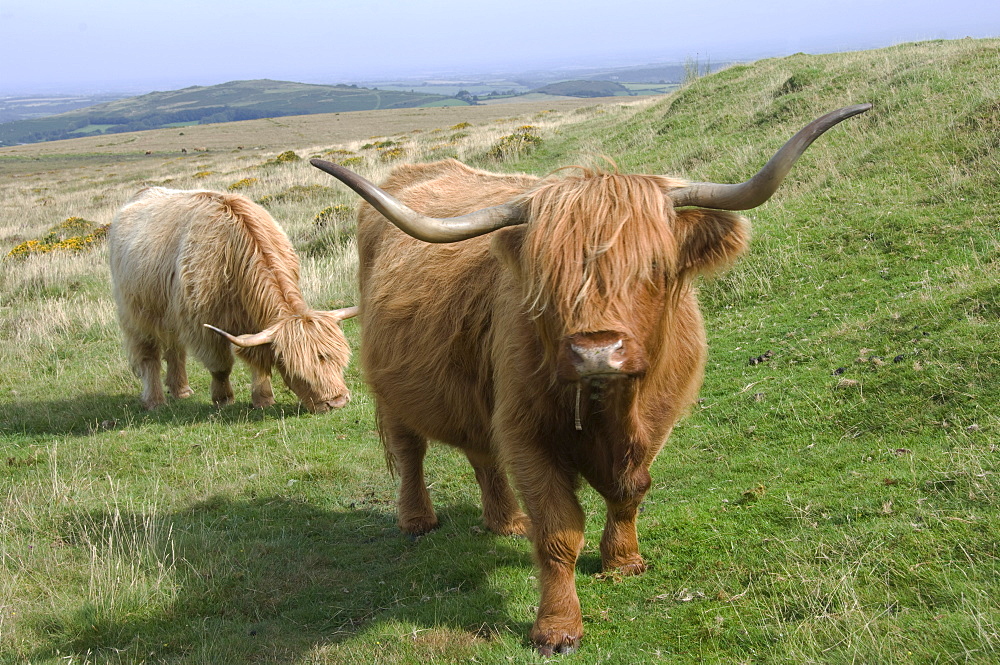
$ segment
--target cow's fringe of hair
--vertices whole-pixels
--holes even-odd
[[[524,246],[525,273],[534,280],[526,285],[526,304],[537,317],[550,311],[555,318],[565,322],[569,330],[591,331],[597,320],[607,325],[616,313],[606,311],[606,303],[628,303],[634,289],[658,283],[664,274],[676,273],[678,259],[676,242],[665,217],[673,212],[664,194],[679,182],[663,176],[625,175],[577,167],[569,167],[580,171],[579,175],[545,180],[525,197],[532,208]]]
[[[351,355],[350,347],[339,329],[339,319],[330,312],[307,309],[299,314],[282,319],[273,343],[275,349],[285,361],[285,371],[295,375],[312,385],[322,385],[327,370],[322,363],[332,363],[342,368],[347,366]]]

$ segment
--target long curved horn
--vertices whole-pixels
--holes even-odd
[[[330,312],[340,321],[357,316],[360,310],[359,306],[352,306],[333,310]]]
[[[511,203],[481,209],[465,215],[451,218],[433,218],[418,213],[369,181],[344,167],[328,161],[314,158],[309,161],[314,166],[337,178],[356,192],[391,222],[406,233],[425,242],[436,243],[450,243],[482,235],[503,227],[524,223],[527,217],[522,207]]]
[[[210,324],[203,324],[206,328],[210,329],[229,340],[234,345],[245,348],[258,346],[272,342],[277,326],[273,326],[257,333],[235,336]]]
[[[861,104],[840,109],[829,113],[813,121],[787,141],[759,172],[746,182],[738,184],[695,183],[670,191],[669,195],[675,207],[690,206],[726,210],[747,210],[761,205],[771,197],[802,153],[823,133],[843,120],[867,111],[872,108],[872,104]]]

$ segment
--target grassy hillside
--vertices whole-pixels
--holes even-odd
[[[440,95],[393,90],[380,90],[348,85],[330,86],[267,80],[236,81],[212,86],[195,86],[176,91],[158,92],[104,103],[56,115],[0,124],[0,146],[94,135],[198,124],[205,124],[306,114],[417,107],[445,103],[447,98]],[[465,103],[451,99],[451,103]]]
[[[701,286],[711,350],[701,402],[677,429],[652,468],[653,485],[639,520],[640,544],[651,570],[627,580],[598,573],[603,504],[589,488],[582,491],[588,540],[577,570],[586,634],[581,652],[558,659],[567,663],[993,663],[1000,659],[1000,483],[997,476],[1000,406],[1000,40],[963,40],[903,45],[877,51],[775,59],[736,67],[696,80],[667,98],[601,106],[332,142],[324,135],[305,135],[284,147],[300,157],[325,154],[377,179],[396,161],[456,156],[478,166],[543,174],[561,166],[613,159],[623,171],[660,172],[722,182],[748,178],[794,131],[827,110],[868,100],[875,109],[832,130],[809,149],[772,201],[752,212],[753,248],[733,269]],[[238,404],[217,410],[207,401],[208,372],[189,364],[195,396],[149,415],[137,407],[138,386],[123,360],[108,285],[105,250],[97,241],[81,251],[57,250],[0,261],[0,475],[0,662],[204,663],[543,662],[524,643],[537,599],[528,542],[482,533],[474,478],[463,456],[439,446],[428,457],[428,480],[443,526],[413,542],[394,527],[394,482],[385,470],[370,402],[355,368],[348,373],[355,398],[345,410],[321,416],[300,413],[290,392],[278,390],[278,405],[262,412],[249,410],[246,372],[234,378]],[[351,208],[357,201],[323,174],[278,150],[250,155],[232,150],[104,164],[0,172],[0,241],[4,249],[50,236],[71,215],[102,225],[142,182],[184,187],[238,188],[269,206],[303,256],[304,292],[315,307],[354,300]]]

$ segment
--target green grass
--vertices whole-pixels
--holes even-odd
[[[914,43],[877,51],[768,60],[702,77],[663,100],[534,119],[543,142],[498,167],[487,148],[525,121],[472,131],[449,149],[477,166],[540,173],[610,155],[624,171],[676,173],[696,180],[737,181],[750,176],[795,130],[829,109],[870,100],[876,108],[831,130],[806,153],[772,201],[748,214],[755,228],[751,251],[735,267],[700,287],[711,347],[702,399],[677,429],[652,468],[653,484],[639,521],[641,548],[651,567],[644,576],[624,579],[599,574],[603,502],[588,488],[580,493],[589,521],[577,578],[586,632],[581,652],[557,660],[568,663],[993,663],[1000,659],[1000,486],[997,475],[1000,405],[1000,41]],[[440,446],[431,449],[427,474],[443,527],[413,542],[394,527],[394,481],[385,471],[371,403],[354,366],[347,376],[355,397],[347,409],[317,417],[300,411],[291,393],[278,389],[278,405],[262,412],[247,409],[249,381],[241,367],[234,381],[238,404],[218,410],[209,404],[207,372],[190,363],[195,396],[150,415],[137,408],[138,387],[122,359],[102,254],[0,263],[0,497],[0,663],[203,663],[542,662],[525,643],[537,598],[528,542],[482,532],[477,489],[464,456]],[[80,175],[69,162],[63,171],[0,178],[5,196],[0,232],[13,245],[73,213],[101,223],[143,175],[135,164]],[[327,181],[300,163],[252,170],[223,153],[201,159],[217,180],[189,181],[192,165],[163,163],[174,185],[219,187],[250,174],[263,178],[254,197]],[[303,190],[272,209],[301,249],[331,233],[310,221],[324,206],[354,202],[346,193]],[[319,306],[353,298],[352,288],[326,276],[350,272],[338,241],[304,265],[307,299]],[[413,136],[410,160],[436,152],[443,130]],[[37,184],[53,202],[40,207],[14,193]],[[367,162],[361,171],[376,178],[386,166]]]

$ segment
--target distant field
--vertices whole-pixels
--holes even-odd
[[[114,126],[112,125],[88,125],[72,131],[71,133],[79,134],[83,135],[90,134],[97,132],[102,132]]]
[[[327,144],[354,140],[360,137],[384,136],[446,128],[463,121],[478,124],[489,123],[511,117],[548,111],[564,113],[587,107],[621,103],[622,98],[553,98],[547,95],[536,95],[522,101],[513,101],[500,105],[456,106],[307,115],[135,132],[6,147],[0,147],[0,175],[46,170],[56,163],[113,162],[121,157],[151,159],[144,153],[151,152],[158,158],[169,155],[194,161],[206,152],[239,151],[244,157],[313,144]]]
[[[469,106],[466,102],[456,99],[447,99],[438,101],[425,104],[422,108],[450,107],[451,106]]]
[[[402,83],[397,85],[391,84],[379,84],[380,89],[429,94],[435,94],[449,96],[453,96],[464,90],[471,94],[482,97],[488,95],[492,92],[503,92],[512,90],[518,93],[528,92],[529,88],[520,83],[512,81],[506,81],[491,83],[476,83],[464,84],[450,81],[439,83],[427,83],[423,85],[417,85]]]

